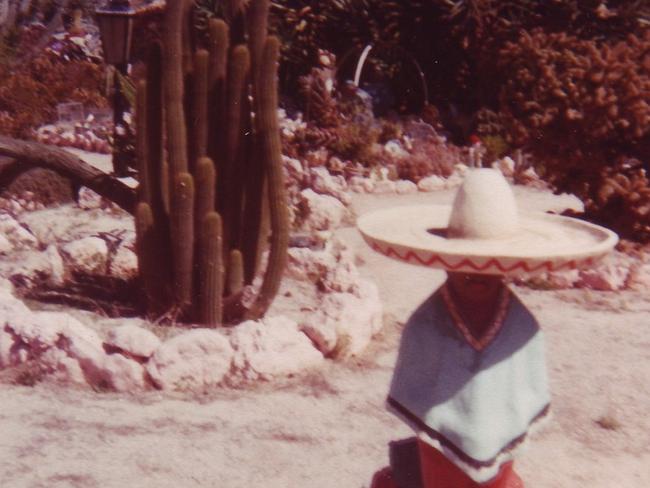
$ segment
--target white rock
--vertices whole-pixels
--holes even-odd
[[[4,368],[8,367],[12,365],[12,350],[14,346],[14,336],[4,329],[0,329],[0,368]]]
[[[372,179],[364,177],[358,176],[354,176],[350,178],[348,184],[348,188],[352,191],[358,193],[372,193],[375,187],[375,183]]]
[[[583,287],[601,291],[617,291],[625,288],[627,280],[630,274],[630,260],[625,256],[620,253],[613,253],[595,266],[581,270],[580,273],[580,280],[579,285]]]
[[[324,295],[322,303],[317,313],[309,318],[309,323],[301,323],[301,328],[312,340],[324,355],[336,357],[347,357],[359,354],[367,347],[373,335],[381,329],[382,323],[382,308],[376,285],[366,280],[361,280],[357,294],[347,293],[334,293]]]
[[[395,183],[396,189],[396,193],[401,194],[409,194],[418,192],[418,186],[414,182],[407,180],[397,180]]]
[[[392,157],[396,159],[404,159],[410,156],[409,152],[404,149],[401,144],[398,140],[390,140],[384,145],[384,149],[387,154]]]
[[[418,182],[417,186],[420,191],[426,192],[430,192],[442,190],[446,188],[446,181],[441,177],[436,175],[433,175],[423,178]]]
[[[5,272],[17,286],[29,289],[39,285],[44,282],[50,281],[53,273],[53,264],[46,253],[40,253],[33,252],[20,256],[20,259],[16,259],[11,262]]]
[[[77,202],[80,208],[85,209],[97,209],[102,207],[102,197],[94,191],[86,187],[80,187],[78,194],[78,198]]]
[[[111,276],[125,280],[129,280],[136,277],[138,274],[138,262],[137,255],[128,247],[123,244],[118,247],[111,260],[109,268],[109,273]]]
[[[71,384],[86,385],[86,378],[82,368],[77,359],[71,357],[63,350],[55,348],[51,348],[42,353],[38,361],[50,375],[53,380],[63,383]]]
[[[113,354],[105,357],[104,364],[104,380],[106,385],[115,390],[120,392],[141,390],[147,386],[147,382],[144,367],[138,362],[118,354]]]
[[[230,337],[231,343],[235,352],[233,362],[236,374],[248,380],[265,379],[281,376],[286,376],[316,365],[323,361],[323,356],[314,346],[310,340],[298,327],[297,323],[292,320],[282,316],[266,318],[262,321],[247,321],[237,326]]]
[[[322,278],[328,271],[336,266],[336,259],[331,253],[324,250],[314,250],[307,248],[289,248],[288,253],[288,261],[286,271],[287,276],[295,279],[316,282]]]
[[[301,182],[305,176],[305,172],[302,164],[300,160],[283,155],[282,158],[285,171],[288,177],[296,181]]]
[[[109,346],[124,351],[133,356],[149,359],[161,345],[161,341],[155,334],[148,330],[132,324],[128,324],[113,328],[109,331],[107,340],[104,342]]]
[[[357,292],[360,281],[360,274],[354,262],[354,257],[352,253],[348,251],[340,251],[335,257],[335,265],[327,267],[324,275],[321,279],[320,284],[323,290],[329,292],[346,292],[350,293]]]
[[[454,173],[455,173],[461,177],[464,177],[469,170],[468,166],[462,163],[457,163],[454,167]]]
[[[168,390],[199,389],[219,384],[230,369],[233,355],[233,350],[227,338],[218,332],[206,329],[197,329],[176,336],[163,343],[155,352],[147,364],[146,369],[157,387]]]
[[[50,264],[49,282],[56,286],[62,286],[65,282],[65,268],[63,259],[58,251],[57,246],[53,244],[50,244],[45,251],[44,254],[47,260]]]
[[[552,289],[569,289],[577,286],[580,281],[580,271],[575,269],[571,270],[542,273],[525,281],[534,287],[538,287]]]
[[[23,249],[32,249],[38,246],[38,239],[30,232],[12,217],[7,214],[0,214],[0,235],[3,235],[11,244],[14,250]]]
[[[4,235],[0,234],[0,254],[7,254],[13,251],[13,246],[11,243]]]
[[[465,172],[454,171],[445,181],[445,188],[451,189],[455,188],[459,186],[463,183],[464,177]],[[457,165],[457,167],[459,166],[461,165]]]
[[[339,227],[346,213],[345,206],[337,199],[329,195],[322,195],[315,193],[312,189],[308,188],[301,192],[299,205],[303,213],[306,217],[303,225],[306,229],[313,230],[326,230]]]
[[[650,291],[650,263],[644,263],[634,267],[631,271],[628,282],[628,285],[630,289],[638,291],[646,292]]]
[[[88,274],[101,273],[105,272],[108,258],[108,248],[106,242],[102,239],[98,237],[87,237],[65,244],[61,249],[71,270]]]
[[[351,196],[347,193],[348,187],[347,182],[343,176],[339,175],[331,175],[327,169],[328,168],[322,167],[314,167],[310,169],[310,186],[316,193],[330,195],[336,198],[345,204],[351,204]]]
[[[509,177],[513,176],[515,169],[516,164],[514,160],[508,156],[504,157],[504,158],[494,161],[491,166],[494,168],[499,170],[504,176]]]
[[[385,179],[375,181],[375,186],[373,192],[375,194],[385,194],[396,193],[396,183],[393,181]]]

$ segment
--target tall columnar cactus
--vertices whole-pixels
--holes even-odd
[[[154,316],[173,311],[177,317],[216,327],[226,319],[233,322],[246,318],[258,318],[265,313],[277,292],[286,262],[288,235],[288,214],[283,175],[277,112],[277,67],[279,42],[266,34],[269,0],[228,0],[226,21],[211,19],[207,45],[197,47],[193,55],[188,54],[188,47],[200,43],[188,30],[188,0],[167,2],[162,47],[153,46],[146,79],[138,84],[137,124],[140,176],[140,203],[136,212],[137,248],[141,275],[150,313]],[[263,277],[258,294],[247,309],[243,303],[243,286],[250,285],[256,276]],[[269,258],[265,270],[259,269],[260,243],[268,243]],[[268,225],[263,225],[262,215],[268,215]],[[262,229],[271,229],[268,236]]]

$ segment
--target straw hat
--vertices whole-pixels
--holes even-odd
[[[449,271],[505,275],[518,275],[579,268],[591,265],[610,251],[618,241],[617,235],[608,229],[576,219],[542,213],[524,213],[518,211],[512,190],[500,172],[493,169],[476,169],[468,172],[456,195],[453,205],[427,205],[399,207],[372,212],[358,219],[358,227],[366,242],[378,252],[410,263],[445,269]]]

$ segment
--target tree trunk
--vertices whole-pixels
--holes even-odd
[[[80,185],[85,186],[113,202],[129,213],[134,214],[136,202],[136,191],[110,175],[101,171],[65,150],[35,142],[15,139],[0,135],[0,154],[15,159],[12,170],[19,173],[34,167],[46,168],[54,171]]]

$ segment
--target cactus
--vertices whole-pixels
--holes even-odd
[[[262,63],[260,70],[260,88],[258,106],[259,113],[256,118],[257,133],[260,141],[260,149],[268,179],[269,204],[271,227],[271,242],[269,258],[264,280],[259,295],[247,313],[247,318],[258,318],[266,312],[278,290],[287,259],[289,221],[284,182],[281,154],[281,144],[277,114],[277,82],[276,73],[279,54],[279,42],[277,38],[271,37],[265,41]]]
[[[259,317],[266,311],[278,289],[286,261],[288,224],[277,113],[277,75],[278,41],[266,35],[269,0],[227,1],[229,24],[217,19],[210,21],[207,45],[188,57],[187,50],[199,39],[189,39],[185,29],[187,0],[167,3],[162,53],[153,49],[147,72],[147,80],[138,84],[137,105],[138,153],[141,174],[140,201],[136,218],[140,272],[151,313],[179,312],[180,320],[195,320],[212,328],[221,325],[224,319],[235,321],[250,317]],[[270,242],[269,260],[259,294],[248,311],[241,300],[244,285],[251,283],[259,270],[260,243]],[[270,229],[261,224],[261,215],[268,215]],[[161,141],[166,141],[167,157],[163,157]],[[265,233],[270,230],[270,241]]]
[[[243,289],[244,283],[244,274],[242,253],[238,249],[233,249],[230,253],[228,271],[228,281],[227,290],[230,295],[234,295],[238,293]]]
[[[202,219],[202,230],[199,246],[198,259],[200,273],[199,290],[199,322],[209,327],[217,327],[221,325],[223,313],[223,278],[224,272],[222,260],[222,252],[221,218],[217,212],[211,211]]]
[[[208,73],[209,51],[202,49],[196,51],[194,58],[194,70],[192,76],[193,85],[190,118],[189,116],[191,140],[189,157],[190,167],[194,174],[194,168],[199,158],[207,155],[208,126],[207,122],[208,112]]]
[[[192,176],[188,173],[179,173],[174,180],[173,190],[171,194],[170,223],[170,231],[172,250],[173,277],[176,305],[182,308],[190,304],[192,300],[192,288],[193,280],[192,276],[194,247],[194,184]]]

